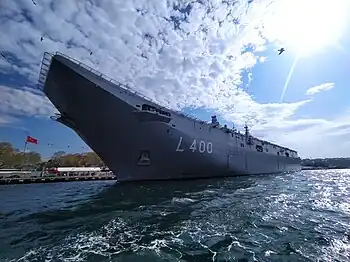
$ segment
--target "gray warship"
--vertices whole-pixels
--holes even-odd
[[[119,181],[182,179],[272,173],[290,171],[297,171],[301,169],[301,161],[296,151],[257,138],[251,135],[247,126],[242,133],[234,129],[219,124],[215,115],[210,122],[206,122],[173,110],[161,106],[137,92],[84,64],[64,54],[58,53],[45,53],[42,60],[38,83],[38,88],[43,91],[59,112],[53,119],[71,128],[80,136],[82,140],[94,150],[114,173]]]

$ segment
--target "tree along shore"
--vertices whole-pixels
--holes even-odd
[[[93,152],[78,153],[74,154],[62,151],[58,151],[54,153],[52,157],[47,161],[43,161],[41,155],[37,152],[32,151],[28,152],[23,152],[13,147],[11,143],[7,142],[0,142],[0,169],[19,169],[42,170],[43,168],[58,167],[84,167],[82,166],[89,167],[96,166],[103,167],[105,166],[103,162],[97,154]]]

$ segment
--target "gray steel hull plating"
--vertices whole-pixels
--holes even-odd
[[[191,119],[186,118],[173,112],[170,120],[158,115],[141,111],[138,107],[144,103],[153,105],[152,103],[117,86],[107,81],[72,62],[60,56],[55,56],[52,60],[44,88],[44,92],[61,113],[69,117],[69,121],[62,120],[63,123],[70,127],[97,153],[110,169],[114,171],[120,181],[178,179],[251,174],[258,174],[300,170],[300,159],[274,155],[258,152],[248,152],[237,147],[237,141],[233,140],[229,143],[218,134],[222,130],[214,130]],[[140,162],[140,158],[144,150],[148,151],[150,161]]]

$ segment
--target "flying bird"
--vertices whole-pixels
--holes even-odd
[[[35,0],[32,0],[33,4],[35,5],[37,4],[33,1]]]
[[[90,55],[92,55],[92,52],[90,52]]]
[[[283,48],[281,48],[277,51],[279,51],[278,55],[280,55],[286,50]]]
[[[43,37],[41,37],[41,41],[43,41]]]
[[[1,56],[5,59],[6,59],[5,55],[2,53],[0,53]]]

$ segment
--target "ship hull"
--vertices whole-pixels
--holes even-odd
[[[300,159],[255,152],[245,152],[219,139],[215,139],[217,130],[209,129],[204,133],[205,127],[196,122],[173,113],[170,117],[160,115],[140,110],[141,105],[150,102],[115,85],[103,79],[97,75],[60,56],[55,56],[52,60],[44,88],[45,93],[62,115],[59,121],[73,129],[101,158],[105,163],[116,175],[119,181],[152,180],[182,179],[270,173],[300,170]],[[209,139],[207,132],[211,133],[213,138]]]

